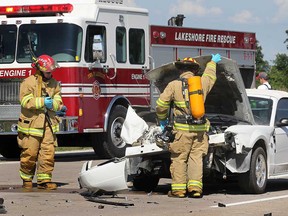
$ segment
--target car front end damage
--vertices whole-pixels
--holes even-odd
[[[223,133],[219,134],[209,135],[209,147],[207,155],[204,159],[204,169],[205,175],[209,176],[213,172],[217,171],[219,175],[222,175],[222,179],[227,179],[227,175],[235,173],[246,173],[249,169],[252,148],[244,145],[244,144],[238,141],[247,135],[236,133],[229,130],[229,128]]]
[[[213,174],[220,175],[223,179],[228,178],[229,175],[247,173],[250,167],[251,156],[255,142],[259,137],[261,133],[261,126],[256,126],[254,120],[250,105],[238,66],[232,59],[222,58],[216,69],[217,80],[213,88],[207,96],[205,103],[206,116],[209,121],[211,126],[208,133],[209,137],[209,148],[207,156],[204,159],[204,178]],[[159,178],[165,178],[170,177],[169,167],[171,162],[169,150],[157,147],[155,137],[161,132],[160,127],[151,125],[146,131],[143,131],[143,135],[132,143],[132,147],[127,147],[125,156],[126,160],[125,170],[123,170],[133,182],[135,189],[150,191],[158,185]],[[167,84],[174,79],[178,78],[179,74],[173,63],[169,63],[146,73],[147,78],[152,81],[161,93]],[[211,56],[202,56],[196,58],[200,65],[200,75],[204,71],[206,64],[211,60]],[[88,177],[84,175],[91,170],[91,174],[100,168],[89,168],[85,167],[81,172],[80,179]],[[272,133],[270,131],[263,138],[264,142],[269,143],[268,136]],[[93,181],[98,181],[96,176]],[[123,186],[119,184],[119,189]],[[91,184],[87,187],[93,187]],[[104,168],[103,171],[108,172]],[[82,181],[82,186],[85,187]]]

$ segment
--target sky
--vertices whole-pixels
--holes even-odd
[[[288,30],[288,0],[243,0],[239,1],[235,0],[154,0],[128,0],[130,5],[141,7],[148,9],[150,18],[150,24],[157,25],[167,25],[168,19],[179,14],[184,14],[185,17],[183,27],[201,28],[208,29],[224,30],[237,31],[254,32],[258,41],[264,55],[264,60],[267,60],[271,66],[277,54],[288,54],[285,41],[288,36],[285,31]]]

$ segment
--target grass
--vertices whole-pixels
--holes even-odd
[[[90,147],[56,147],[56,152],[66,151],[70,151],[85,150],[90,150],[94,148]]]

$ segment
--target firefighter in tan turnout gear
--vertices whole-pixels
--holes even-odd
[[[40,189],[56,189],[57,185],[51,182],[52,174],[54,167],[54,162],[55,146],[57,146],[57,142],[55,132],[59,131],[59,125],[60,119],[56,115],[56,111],[65,113],[67,109],[63,104],[61,96],[59,83],[52,77],[52,73],[58,66],[57,62],[51,57],[47,55],[42,55],[33,60],[32,67],[36,68],[36,73],[28,77],[21,83],[20,90],[21,113],[19,118],[18,127],[18,144],[21,149],[20,162],[20,176],[23,181],[23,188],[30,189],[33,187],[32,181],[35,173],[37,174],[37,187]]]
[[[209,122],[204,115],[204,102],[207,95],[212,88],[216,80],[216,64],[221,60],[221,56],[218,54],[212,55],[212,60],[208,62],[202,76],[198,77],[201,89],[191,92],[186,96],[187,90],[185,86],[187,87],[187,80],[192,77],[195,78],[199,69],[199,65],[195,59],[189,57],[175,63],[176,67],[180,70],[180,78],[169,82],[157,101],[156,111],[159,122],[162,129],[167,125],[168,121],[167,121],[169,109],[172,101],[172,104],[174,118],[173,133],[175,137],[173,141],[169,146],[169,150],[171,153],[171,163],[170,170],[172,178],[171,190],[168,194],[169,197],[173,197],[182,198],[187,196],[195,198],[199,198],[202,197],[203,187],[202,179],[203,175],[203,157],[207,154],[208,148],[208,136],[206,133],[209,129]],[[186,98],[194,95],[198,96],[202,100],[202,104],[194,105]],[[201,117],[192,117],[193,109],[197,111],[203,105],[203,113]],[[189,107],[193,105],[195,107]]]

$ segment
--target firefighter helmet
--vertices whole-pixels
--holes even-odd
[[[199,71],[200,67],[199,63],[193,58],[191,57],[186,57],[183,59],[175,62],[175,66],[180,70],[185,71],[189,70],[193,72],[193,73],[197,73]]]
[[[53,71],[60,66],[58,64],[51,56],[47,55],[42,55],[38,57],[35,62],[32,63],[32,67],[37,69],[41,71],[42,72],[53,72]]]

